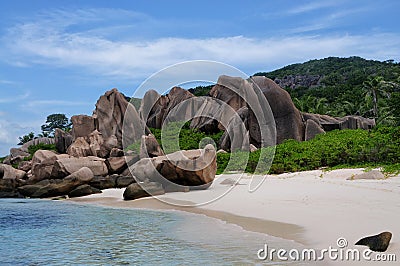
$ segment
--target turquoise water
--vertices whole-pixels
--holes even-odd
[[[119,209],[77,205],[72,203],[46,200],[2,199],[0,203],[0,265],[183,265],[249,265],[262,264],[257,260],[256,251],[262,247],[266,241],[280,246],[289,244],[262,234],[245,231],[237,226],[226,224],[221,221],[203,216],[170,211],[165,212],[145,210]]]

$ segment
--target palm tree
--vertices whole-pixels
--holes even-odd
[[[377,119],[378,117],[378,96],[384,96],[389,98],[390,94],[387,90],[388,86],[390,83],[384,81],[382,76],[370,76],[365,82],[364,80],[363,86],[366,91],[366,96],[368,97],[372,97],[372,110],[373,118]]]

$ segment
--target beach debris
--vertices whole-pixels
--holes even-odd
[[[370,250],[380,252],[385,252],[387,249],[389,245],[390,241],[392,237],[392,233],[390,232],[383,232],[377,235],[371,236],[370,236],[363,238],[356,242],[355,245],[361,245],[368,246]]]

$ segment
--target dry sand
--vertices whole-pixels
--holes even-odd
[[[261,232],[274,236],[294,240],[311,248],[320,249],[331,247],[337,247],[336,240],[341,237],[345,238],[348,242],[348,247],[353,248],[356,241],[365,236],[377,234],[384,231],[389,231],[393,233],[393,237],[387,253],[393,253],[397,255],[397,260],[400,260],[400,176],[392,177],[382,180],[346,180],[353,175],[363,173],[363,169],[343,169],[325,172],[320,170],[278,175],[268,175],[260,187],[255,192],[249,192],[249,184],[251,180],[259,182],[264,176],[254,176],[244,175],[235,186],[229,183],[232,179],[237,180],[240,176],[235,174],[218,176],[209,190],[199,191],[168,193],[157,198],[146,198],[133,201],[122,201],[123,189],[114,189],[106,190],[101,194],[92,195],[70,200],[81,203],[91,203],[105,206],[126,208],[174,209],[203,214],[237,224],[247,230]],[[196,207],[185,207],[168,204],[161,201],[172,202],[179,205],[190,205],[194,203],[203,203],[215,198],[219,198],[207,204]]]

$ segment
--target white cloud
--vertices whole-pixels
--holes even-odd
[[[250,38],[243,36],[231,36],[216,38],[160,38],[144,40],[131,40],[111,38],[101,34],[103,28],[86,26],[84,30],[79,31],[77,26],[73,32],[69,26],[99,20],[99,13],[107,18],[126,16],[130,16],[141,22],[153,20],[142,14],[120,10],[92,9],[89,10],[79,10],[75,13],[59,11],[43,15],[33,22],[23,23],[12,28],[3,40],[8,46],[9,60],[24,65],[40,64],[58,67],[75,68],[84,68],[88,73],[102,75],[106,78],[115,78],[133,80],[140,80],[169,65],[188,60],[212,60],[231,64],[246,71],[261,70],[269,70],[290,63],[330,56],[348,56],[357,55],[369,58],[385,60],[391,58],[398,60],[400,41],[400,37],[396,34],[388,34],[378,33],[370,35],[291,36],[286,35],[280,38],[267,37],[263,38]],[[304,12],[333,5],[333,1],[320,3],[315,2],[295,8],[290,12]],[[324,20],[321,24],[309,25],[295,30],[291,34],[326,27]],[[330,20],[347,14],[337,13]],[[109,26],[104,25],[105,31],[109,31]]]

